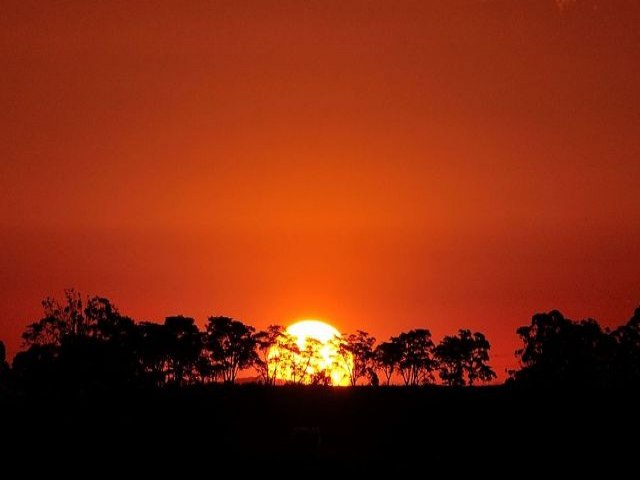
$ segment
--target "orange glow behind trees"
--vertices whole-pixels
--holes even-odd
[[[572,318],[593,316],[609,327],[625,321],[640,297],[640,194],[640,3],[618,0],[537,1],[469,0],[276,1],[28,2],[2,2],[0,25],[0,334],[10,360],[20,348],[20,332],[39,315],[37,300],[70,288],[107,295],[135,318],[158,322],[173,311],[195,318],[201,330],[212,310],[243,319],[259,330],[297,317],[339,319],[335,326],[344,333],[363,328],[382,341],[399,332],[428,327],[436,341],[461,328],[483,332],[492,342],[492,362],[500,381],[517,365],[515,329],[537,312],[559,309]]]
[[[327,323],[315,320],[304,320],[295,323],[288,327],[277,339],[275,344],[271,348],[268,355],[268,363],[276,378],[286,383],[299,384],[317,384],[341,386],[350,385],[350,373],[353,367],[353,359],[351,354],[340,349],[341,337],[339,331]]]

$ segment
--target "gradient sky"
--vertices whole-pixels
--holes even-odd
[[[493,363],[500,374],[514,364],[515,330],[536,312],[557,308],[576,320],[592,315],[607,326],[625,322],[640,303],[640,8],[638,0],[532,1],[453,0],[425,2],[237,1],[223,2],[2,2],[0,17],[0,335],[14,355],[23,326],[39,318],[41,299],[71,286],[84,293],[107,295],[126,313],[142,321],[179,313],[196,317],[201,324],[211,314],[228,314],[258,327],[310,317],[328,320],[343,332],[363,327],[382,340],[407,328],[429,327],[437,339],[462,327],[483,330],[493,343]]]

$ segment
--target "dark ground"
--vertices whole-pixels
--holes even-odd
[[[611,473],[637,461],[640,395],[632,392],[604,390],[538,391],[499,387],[455,389],[434,387],[420,388],[335,388],[287,387],[265,388],[250,385],[229,387],[215,385],[182,390],[3,397],[0,407],[1,434],[5,459],[18,461],[27,469],[76,469],[87,474],[86,468],[114,469],[122,472],[126,469],[190,471],[221,472],[230,469],[238,475],[251,470],[278,469],[295,477],[327,472],[408,472],[416,467],[425,473],[445,469],[453,473],[478,469],[497,471],[505,468],[514,473],[514,465],[528,473],[550,473],[604,470]]]

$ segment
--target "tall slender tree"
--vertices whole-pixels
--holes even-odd
[[[255,366],[266,385],[271,385],[275,384],[278,372],[283,362],[283,356],[280,348],[273,348],[281,344],[283,344],[287,334],[283,326],[277,325],[269,325],[266,330],[260,331],[254,334],[254,339],[256,346],[256,353]]]

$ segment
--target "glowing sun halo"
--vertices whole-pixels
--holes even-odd
[[[353,362],[351,356],[341,354],[339,348],[340,332],[330,324],[316,320],[303,320],[292,324],[286,330],[286,336],[281,343],[273,347],[270,352],[270,361],[274,363],[277,378],[285,382],[310,384],[315,382],[319,375],[325,378],[331,385],[349,385],[349,371],[352,367]],[[284,344],[288,342],[294,342],[298,350],[294,352]]]

